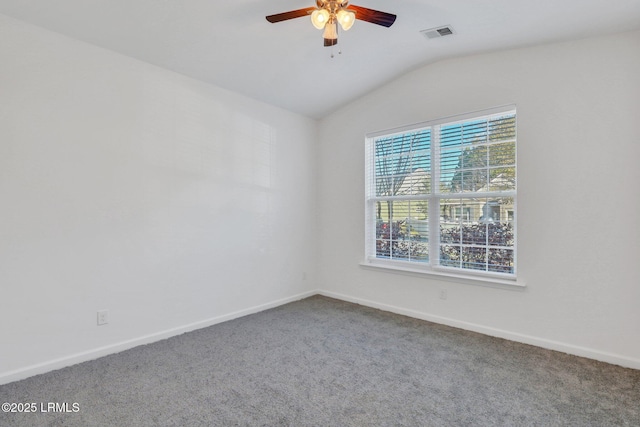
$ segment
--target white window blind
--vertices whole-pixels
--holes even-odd
[[[516,113],[513,107],[423,123],[415,126],[368,135],[366,141],[366,258],[369,263],[389,264],[396,268],[452,271],[515,278],[516,265]]]

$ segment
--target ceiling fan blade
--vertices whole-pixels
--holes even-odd
[[[394,23],[396,19],[396,15],[367,8],[353,5],[350,4],[348,7],[349,10],[353,10],[356,14],[356,19],[365,21],[386,27],[390,27]]]
[[[274,23],[296,18],[307,16],[317,8],[313,7],[307,7],[309,8],[300,9],[286,12],[272,15],[266,17],[267,21]]]

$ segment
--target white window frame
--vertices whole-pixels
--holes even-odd
[[[376,196],[375,179],[375,140],[381,137],[388,137],[427,129],[431,129],[431,191],[427,194],[404,196],[413,200],[423,200],[428,202],[429,212],[439,212],[440,200],[455,198],[455,195],[440,192],[437,184],[440,180],[440,162],[439,155],[440,149],[439,132],[441,126],[512,113],[516,115],[516,160],[517,158],[517,117],[515,104],[453,116],[392,129],[368,133],[365,140],[365,258],[361,265],[365,267],[381,268],[389,271],[415,275],[435,275],[445,279],[484,285],[503,285],[524,287],[523,283],[517,280],[517,171],[517,159],[516,163],[516,187],[512,190],[506,191],[474,193],[474,197],[513,197],[514,268],[512,273],[503,273],[444,266],[440,265],[440,214],[428,215],[428,228],[438,232],[430,232],[428,242],[430,256],[428,262],[420,262],[381,258],[376,256],[376,202],[382,199]],[[463,198],[469,198],[468,192]]]

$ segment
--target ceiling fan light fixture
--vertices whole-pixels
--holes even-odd
[[[351,11],[343,9],[340,9],[336,15],[337,19],[341,26],[344,31],[349,30],[353,25],[355,21],[355,13]]]
[[[311,14],[311,20],[314,27],[318,29],[322,29],[326,26],[330,19],[330,13],[325,9],[315,9]]]

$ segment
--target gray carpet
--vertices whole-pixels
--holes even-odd
[[[318,296],[141,347],[0,387],[0,402],[37,402],[39,412],[22,414],[0,413],[0,426],[302,426],[640,426],[640,371],[633,370],[413,319]],[[76,404],[79,411],[67,413],[40,412],[40,404],[47,402]]]

